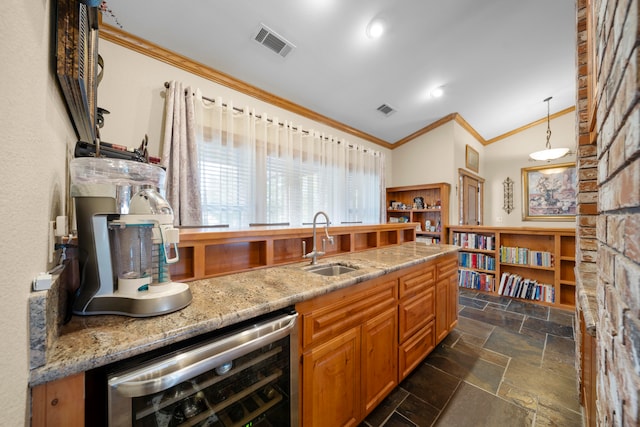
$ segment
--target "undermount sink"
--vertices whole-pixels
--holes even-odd
[[[327,276],[336,276],[351,272],[357,270],[357,268],[348,266],[341,264],[326,264],[322,265],[318,265],[310,268],[307,271],[317,274]]]

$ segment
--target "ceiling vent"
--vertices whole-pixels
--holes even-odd
[[[377,111],[381,112],[383,115],[388,116],[389,116],[396,112],[396,109],[393,107],[387,104],[381,104],[377,109]]]
[[[265,25],[261,24],[254,39],[254,40],[278,54],[283,57],[286,57],[296,46],[275,32]]]

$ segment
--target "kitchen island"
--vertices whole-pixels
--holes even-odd
[[[302,323],[307,315],[314,316],[314,311],[308,311],[309,304],[329,308],[335,297],[361,299],[362,291],[369,292],[383,282],[390,283],[390,319],[394,326],[393,341],[395,351],[400,350],[400,372],[390,384],[396,384],[451,330],[457,320],[457,284],[455,273],[457,247],[448,245],[427,245],[423,243],[409,242],[403,244],[320,258],[319,264],[338,264],[356,269],[337,276],[325,276],[309,272],[309,261],[248,271],[189,282],[193,297],[192,303],[182,310],[169,314],[148,318],[136,318],[108,315],[82,317],[74,316],[69,323],[63,326],[47,347],[43,364],[31,370],[30,386],[34,387],[34,409],[42,388],[74,377],[82,389],[82,373],[174,344],[291,306],[301,307]],[[429,299],[427,320],[423,301],[427,294]],[[389,390],[378,393],[373,401],[378,402]],[[371,409],[370,404],[368,409],[358,410],[358,417]],[[397,356],[390,355],[395,366]],[[335,305],[331,310],[341,309]],[[347,315],[354,319],[359,316]]]

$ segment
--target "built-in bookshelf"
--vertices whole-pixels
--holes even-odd
[[[575,307],[575,229],[569,229],[521,227],[515,228],[507,228],[476,226],[454,226],[449,229],[449,239],[451,243],[460,247],[459,256],[458,283],[461,287],[497,295],[522,299],[537,303],[564,308]]]
[[[447,230],[449,218],[449,205],[450,185],[446,183],[434,183],[399,187],[391,187],[386,189],[387,218],[388,223],[407,222],[419,224],[416,230],[416,241],[431,243],[446,243],[448,235]]]

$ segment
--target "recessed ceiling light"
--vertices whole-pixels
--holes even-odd
[[[444,89],[442,85],[431,90],[430,95],[431,97],[436,98],[442,97],[444,93]]]
[[[384,21],[380,19],[375,19],[370,22],[368,26],[367,25],[366,33],[369,38],[377,38],[381,37],[384,32],[385,27],[384,26]]]

